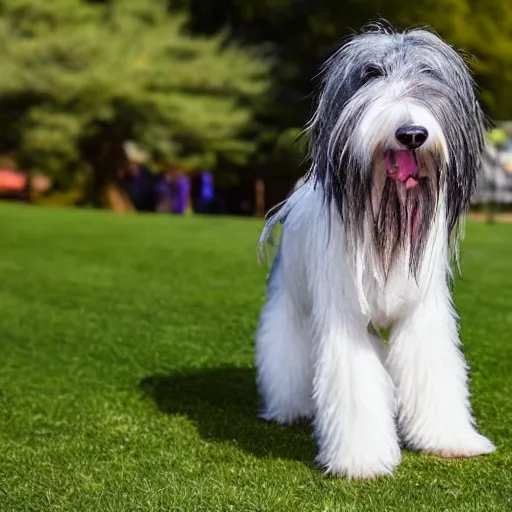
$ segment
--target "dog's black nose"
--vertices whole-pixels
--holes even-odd
[[[411,125],[400,127],[396,132],[396,137],[398,141],[409,149],[416,149],[420,147],[427,139],[428,135],[428,131],[424,127],[417,125]]]

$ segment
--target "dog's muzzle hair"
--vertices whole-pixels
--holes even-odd
[[[351,233],[355,246],[367,232],[369,212],[376,246],[386,275],[399,249],[405,249],[409,256],[410,268],[416,273],[425,249],[430,227],[441,198],[445,203],[448,232],[457,234],[458,219],[468,208],[483,147],[483,116],[475,96],[474,84],[463,60],[456,51],[428,31],[416,30],[398,34],[382,26],[377,26],[350,40],[328,60],[323,69],[323,79],[316,112],[309,126],[311,168],[308,178],[316,180],[322,184],[328,202],[334,200],[347,230]]]

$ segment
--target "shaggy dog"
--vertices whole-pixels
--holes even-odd
[[[462,57],[438,37],[425,29],[398,33],[388,26],[371,25],[351,39],[326,62],[316,111],[308,127],[311,166],[305,182],[270,216],[259,243],[265,242],[278,222],[283,224],[282,235],[267,285],[267,300],[262,310],[256,343],[257,380],[264,404],[261,417],[284,424],[312,416],[319,450],[317,460],[328,472],[353,478],[370,478],[392,472],[401,459],[400,446],[446,458],[471,457],[492,452],[495,446],[477,432],[469,403],[467,368],[460,346],[457,319],[450,293],[451,262],[457,262],[462,217],[468,208],[483,150],[483,116],[475,96],[474,84]],[[383,341],[381,330],[389,330],[389,344]]]

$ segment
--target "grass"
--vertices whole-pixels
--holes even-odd
[[[463,461],[444,461],[407,452],[395,476],[372,482],[348,482],[343,479],[323,477],[313,462],[315,447],[307,427],[283,427],[258,421],[254,415],[257,404],[253,364],[253,333],[263,298],[266,270],[256,265],[255,245],[262,223],[251,219],[173,218],[158,216],[119,216],[100,212],[0,205],[1,245],[0,268],[0,512],[51,511],[237,511],[503,511],[512,509],[512,225],[470,224],[463,248],[463,279],[456,288],[456,302],[462,318],[462,334],[471,369],[473,402],[480,429],[498,445],[498,451],[489,457]]]

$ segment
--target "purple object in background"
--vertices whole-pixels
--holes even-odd
[[[180,214],[184,214],[188,205],[189,196],[190,190],[190,178],[184,175],[179,175],[174,178],[170,184],[171,213]]]
[[[214,197],[214,186],[213,175],[209,172],[201,172],[201,199],[205,201],[213,201]]]
[[[172,197],[171,192],[171,186],[168,180],[164,177],[157,182],[156,188],[157,198],[158,196],[157,202],[156,211],[162,213],[171,213],[171,201]]]
[[[155,187],[157,186],[158,181],[158,177],[147,169],[145,166],[138,165],[134,165],[130,173],[125,176],[123,185],[134,205],[136,210],[149,212],[155,210],[157,200]]]
[[[194,211],[197,213],[210,213],[215,195],[214,179],[213,176],[210,172],[204,171],[195,175],[193,179],[192,178],[191,193]]]

